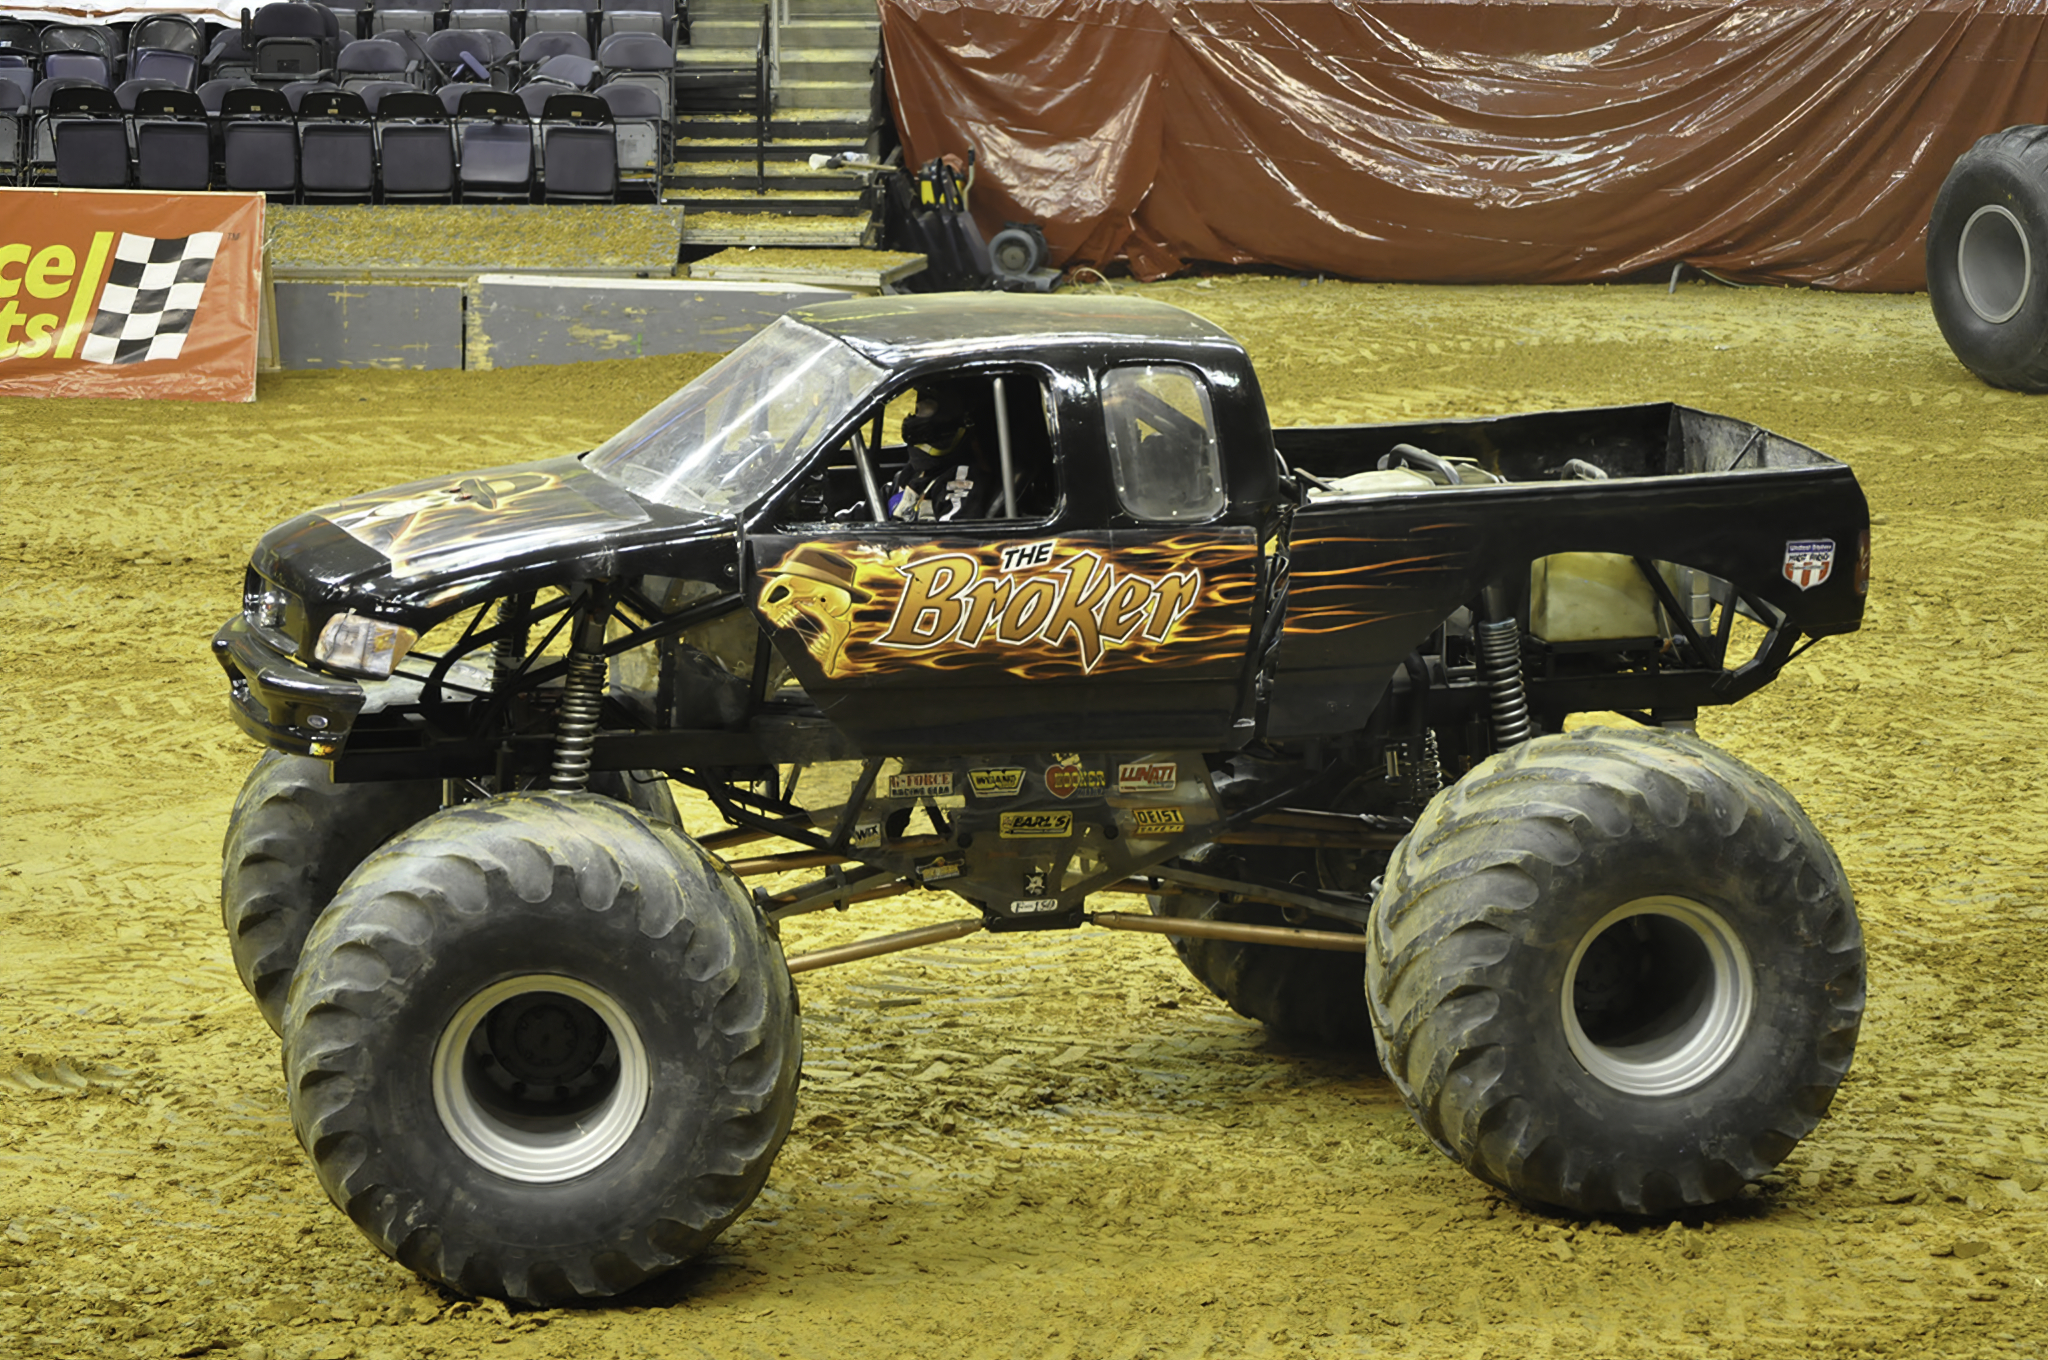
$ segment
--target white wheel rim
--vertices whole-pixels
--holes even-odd
[[[1673,1096],[1701,1085],[1724,1067],[1740,1047],[1755,1005],[1755,980],[1747,949],[1730,925],[1714,910],[1684,898],[1661,896],[1635,900],[1609,913],[1582,937],[1568,965],[1561,1003],[1563,1026],[1572,1053],[1590,1076],[1617,1090],[1642,1096]],[[1622,931],[1595,951],[1594,945],[1615,930]]]
[[[432,1086],[435,1105],[446,1132],[467,1157],[493,1173],[525,1183],[548,1184],[570,1180],[602,1165],[626,1143],[643,1116],[651,1087],[650,1065],[638,1031],[613,996],[578,979],[537,973],[499,981],[468,999],[444,1028],[433,1057]]]
[[[2016,216],[2004,206],[1993,204],[1979,207],[1966,222],[1957,243],[1957,276],[1966,302],[1982,320],[1991,324],[2002,324],[2017,315],[2030,292],[2032,268],[2030,243]]]

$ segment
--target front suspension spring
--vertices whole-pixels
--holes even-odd
[[[1490,693],[1493,735],[1497,750],[1527,741],[1532,732],[1522,665],[1519,629],[1513,618],[1476,624],[1480,666]]]
[[[577,625],[561,690],[549,787],[552,791],[577,792],[587,789],[596,733],[599,727],[608,666],[603,651],[610,602],[600,592],[593,595]]]

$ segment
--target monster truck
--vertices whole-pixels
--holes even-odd
[[[358,494],[273,528],[254,549],[241,609],[214,637],[239,726],[266,745],[226,834],[223,908],[241,975],[282,1036],[293,1124],[330,1196],[377,1246],[423,1275],[468,1292],[552,1303],[611,1295],[700,1251],[754,1198],[791,1123],[801,1055],[793,972],[975,933],[1102,927],[1168,934],[1199,979],[1243,1013],[1312,1038],[1371,1045],[1429,1138],[1477,1175],[1528,1202],[1583,1213],[1668,1213],[1735,1195],[1812,1130],[1849,1066],[1864,997],[1862,939],[1840,863],[1788,793],[1691,732],[1698,710],[1752,694],[1813,640],[1858,628],[1868,582],[1868,507],[1848,467],[1751,424],[1670,404],[1391,425],[1273,429],[1245,350],[1202,318],[1143,299],[950,294],[809,306],[777,322],[593,451]],[[996,489],[978,519],[900,519],[884,497],[912,455],[899,440],[917,390],[964,391],[976,465]],[[926,887],[967,902],[962,918],[785,960],[778,922]],[[684,834],[669,789],[694,789],[724,820],[715,834]],[[1150,911],[1090,909],[1109,892],[1143,894]]]

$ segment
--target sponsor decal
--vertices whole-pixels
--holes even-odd
[[[1100,792],[1107,784],[1104,770],[1085,768],[1078,754],[1055,755],[1055,763],[1049,766],[1043,775],[1048,792],[1065,800],[1077,791]]]
[[[1176,762],[1136,762],[1121,764],[1117,767],[1116,786],[1117,793],[1147,793],[1172,791],[1178,781]]]
[[[855,825],[849,843],[856,848],[877,848],[882,844],[883,825],[879,822]]]
[[[1820,585],[1831,577],[1835,556],[1835,542],[1830,539],[1790,540],[1786,545],[1783,567],[1784,576],[1803,591]]]
[[[1142,835],[1161,836],[1177,834],[1186,828],[1182,809],[1175,807],[1131,809],[1135,833]]]
[[[969,785],[974,795],[980,798],[994,798],[1013,797],[1020,792],[1026,771],[1020,767],[978,768],[969,770]]]
[[[1060,905],[1058,898],[1017,899],[1010,903],[1010,912],[1014,915],[1044,914],[1056,912]]]
[[[999,817],[1000,836],[1010,839],[1031,838],[1063,838],[1071,835],[1073,815],[1070,811],[1004,812]]]
[[[954,788],[954,773],[948,770],[898,773],[890,775],[886,787],[886,796],[890,798],[910,798],[952,795]]]
[[[963,860],[957,856],[941,856],[917,865],[917,873],[920,880],[925,883],[935,883],[960,877],[963,871]]]
[[[1035,897],[1043,896],[1047,890],[1046,886],[1050,871],[1043,867],[1036,867],[1027,871],[1024,876],[1023,891]]]

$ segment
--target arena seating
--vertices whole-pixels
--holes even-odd
[[[156,14],[128,24],[53,23],[0,14],[0,184],[254,190],[282,202],[611,201],[623,196],[658,202],[673,129],[674,34],[688,34],[686,0],[518,0],[363,0],[362,6],[271,0],[227,26],[180,14]],[[548,171],[546,150],[575,146]]]

